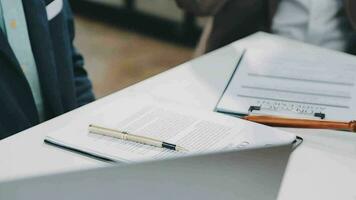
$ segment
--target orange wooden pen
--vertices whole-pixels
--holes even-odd
[[[261,115],[253,115],[251,116],[247,116],[243,117],[243,119],[262,124],[272,126],[283,127],[304,128],[323,129],[327,129],[340,130],[347,131],[356,132],[356,121],[344,122],[333,121],[321,120],[299,119],[288,118],[271,116]]]

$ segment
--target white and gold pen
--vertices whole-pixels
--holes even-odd
[[[187,152],[188,150],[184,148],[174,144],[169,143],[155,139],[143,136],[131,134],[123,131],[120,131],[99,126],[91,124],[89,126],[89,132],[91,133],[98,134],[111,137],[120,139],[134,142],[157,147],[164,148],[177,151],[183,151]]]

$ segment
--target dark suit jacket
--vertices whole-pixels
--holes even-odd
[[[210,51],[230,43],[234,41],[258,31],[264,31],[269,32],[272,20],[280,0],[176,0],[179,6],[191,13],[202,16],[214,16],[212,28],[206,42],[206,51]],[[353,29],[356,31],[356,0],[343,0],[344,2],[345,12]],[[348,51],[354,53],[356,45],[355,41],[352,45],[351,43]]]
[[[94,100],[91,84],[83,67],[83,58],[76,50],[73,45],[74,34],[73,17],[67,1],[63,0],[63,8],[61,12],[50,21],[47,18],[46,6],[54,0],[23,0],[23,4],[26,18],[33,52],[37,66],[46,112],[46,118],[49,119],[81,106]],[[1,108],[0,115],[0,139],[4,138],[18,132],[38,124],[39,120],[33,96],[28,83],[14,54],[4,34],[0,31],[0,104]]]

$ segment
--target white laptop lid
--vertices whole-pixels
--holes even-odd
[[[277,198],[282,178],[292,149],[290,145],[263,149],[224,152],[167,160],[122,165],[105,168],[39,177],[0,183],[0,199],[10,200],[15,199],[46,199],[57,200],[70,199],[83,200],[106,199],[125,199],[136,200],[163,199],[177,200],[188,199],[222,199],[227,200],[232,199],[265,200]]]

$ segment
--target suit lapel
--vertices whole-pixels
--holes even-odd
[[[346,11],[346,13],[350,21],[350,23],[355,31],[356,31],[356,1],[354,0],[344,0],[344,4]]]
[[[7,66],[9,66],[18,72],[19,74],[20,75],[24,77],[24,75],[18,61],[17,60],[15,55],[11,47],[6,38],[3,31],[0,31],[0,53],[4,59],[5,58],[8,61],[10,65]]]
[[[36,63],[38,71],[44,102],[48,111],[48,117],[52,117],[63,113],[63,107],[58,82],[57,72],[50,31],[48,25],[47,15],[46,10],[46,3],[42,0],[23,0],[23,3],[29,32],[29,36],[31,41],[32,48]]]
[[[273,19],[274,16],[278,7],[278,5],[280,2],[280,0],[269,0],[269,10],[270,16],[269,14],[270,19]]]
[[[272,23],[272,21],[278,7],[278,5],[280,2],[280,0],[268,0],[268,24],[269,22],[268,26],[270,30],[271,29]]]

